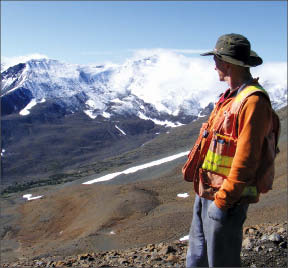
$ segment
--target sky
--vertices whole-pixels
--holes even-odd
[[[31,55],[44,55],[50,58],[69,63],[81,64],[100,63],[122,63],[140,50],[166,49],[190,57],[200,57],[199,53],[213,49],[219,35],[235,32],[245,35],[250,41],[254,50],[267,62],[287,62],[287,1],[281,1],[13,1],[3,0],[1,4],[1,57],[10,58]]]

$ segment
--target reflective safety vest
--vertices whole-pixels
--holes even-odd
[[[233,158],[235,154],[237,143],[237,131],[236,127],[238,114],[242,104],[245,99],[249,96],[257,92],[263,93],[269,98],[267,92],[260,86],[252,86],[248,86],[241,91],[235,98],[231,103],[229,107],[224,111],[223,123],[221,123],[222,127],[226,133],[224,134],[214,133],[211,143],[203,163],[202,165],[202,169],[215,173],[224,177],[228,177],[232,163]],[[222,133],[221,129],[219,132]]]
[[[190,181],[194,181],[195,191],[201,196],[213,200],[215,194],[221,186],[223,182],[229,175],[233,159],[236,151],[238,134],[237,131],[238,115],[245,99],[251,95],[259,92],[264,95],[269,99],[267,92],[259,85],[250,85],[245,87],[225,106],[225,110],[221,112],[221,106],[218,111],[216,106],[207,123],[203,124],[199,137],[190,153],[189,158],[182,170],[185,180]],[[259,187],[256,182],[252,185],[247,185],[242,193],[242,197],[247,199],[248,203],[253,203],[259,201],[259,192],[266,192],[271,188],[273,180],[269,179],[270,180],[267,185]],[[220,114],[215,123],[215,116],[216,114]],[[274,178],[274,174],[270,172],[269,176]],[[274,155],[273,160],[273,173],[274,171]],[[196,168],[198,172],[194,172]],[[270,140],[275,140],[274,137]],[[277,144],[274,144],[275,148]]]

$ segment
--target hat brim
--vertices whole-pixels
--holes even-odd
[[[216,54],[216,52],[215,51],[212,51],[208,52],[200,54],[202,56],[211,56]]]
[[[234,58],[230,56],[221,54],[221,53],[214,51],[210,51],[205,53],[199,54],[202,56],[216,56],[222,60],[226,62],[244,67],[254,67],[262,64],[263,62],[262,58],[258,56],[256,52],[252,50],[250,52],[250,56],[247,62],[242,61]]]

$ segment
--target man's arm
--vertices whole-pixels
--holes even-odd
[[[256,94],[247,98],[239,114],[238,123],[238,138],[236,151],[228,178],[224,180],[223,184],[219,190],[215,195],[215,203],[218,208],[227,209],[240,199],[242,193],[246,185],[255,179],[257,169],[261,156],[262,147],[265,135],[267,134],[272,114],[271,111],[271,106],[267,98],[261,94]]]

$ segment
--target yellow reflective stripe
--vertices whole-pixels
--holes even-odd
[[[239,102],[247,95],[254,91],[258,91],[260,90],[265,94],[268,96],[268,94],[262,87],[258,86],[249,86],[244,89],[236,96],[235,101],[238,102]]]
[[[230,168],[224,167],[219,166],[213,163],[211,163],[207,161],[206,161],[202,164],[202,168],[208,171],[211,171],[219,174],[220,175],[228,176],[230,171]]]
[[[214,153],[210,150],[209,149],[205,158],[203,162],[208,161],[212,163],[220,166],[231,167],[233,159],[233,157],[225,156]]]
[[[220,155],[212,152],[213,151],[208,150],[207,154],[202,165],[202,168],[206,170],[215,172],[221,175],[228,176],[229,174],[232,163],[233,158],[232,157]]]
[[[242,196],[252,196],[256,197],[258,193],[257,190],[256,186],[246,186],[243,191],[242,194]]]

